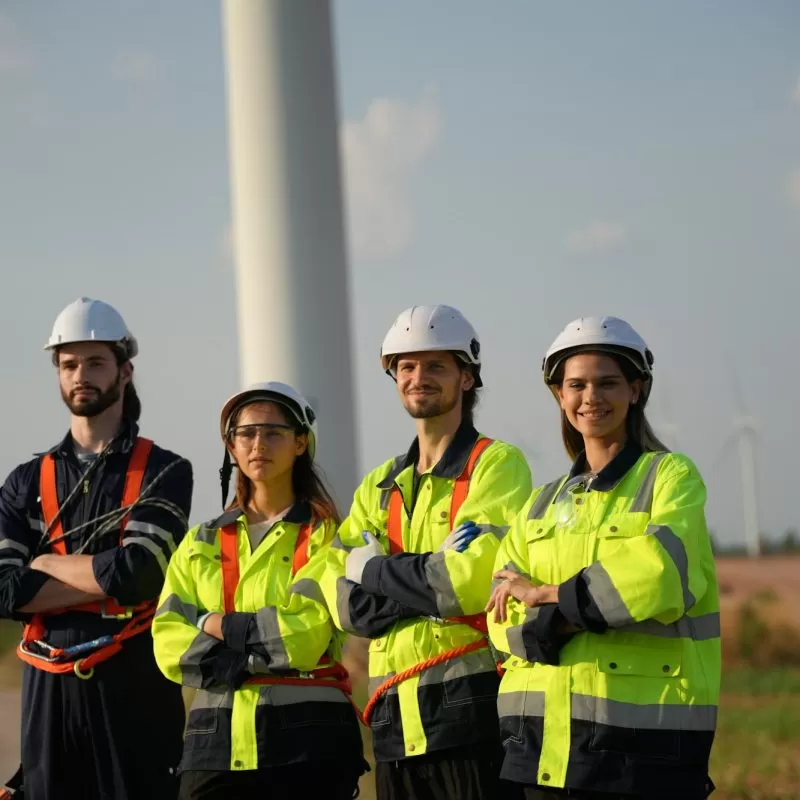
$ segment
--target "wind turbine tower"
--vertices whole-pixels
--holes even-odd
[[[752,557],[757,557],[761,555],[761,547],[758,517],[757,496],[756,451],[757,427],[756,421],[752,416],[740,415],[735,420],[735,424],[738,434],[738,449],[740,461],[744,525],[745,537],[748,555]]]
[[[237,315],[242,383],[277,380],[292,384],[314,404],[320,427],[320,459],[340,507],[347,507],[356,483],[356,443],[348,281],[338,138],[338,114],[330,0],[221,0],[226,85],[233,240],[237,275]],[[224,315],[215,322],[226,324]]]

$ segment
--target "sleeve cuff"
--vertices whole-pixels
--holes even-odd
[[[570,579],[559,585],[558,596],[558,608],[565,619],[570,623],[582,629],[597,633],[603,633],[608,627],[594,601],[589,594],[582,570]]]
[[[227,648],[222,648],[213,663],[213,679],[219,683],[230,686],[235,689],[239,688],[247,677],[248,656],[242,653],[239,653]]]
[[[42,572],[26,567],[22,567],[13,575],[10,591],[2,592],[2,607],[9,606],[10,618],[22,621],[29,619],[30,615],[17,612],[18,609],[27,605],[33,600],[45,584],[50,580],[50,576]],[[9,599],[6,604],[6,595]]]
[[[361,585],[364,590],[373,594],[380,594],[381,571],[384,563],[387,557],[376,555],[365,564],[362,574],[362,578]]]
[[[559,665],[559,656],[561,648],[571,636],[558,633],[558,627],[563,618],[556,604],[548,604],[541,607],[534,620],[524,623],[522,630],[522,638],[528,661],[542,663],[556,666]]]
[[[115,547],[111,549],[97,554],[92,555],[92,568],[95,579],[106,596],[113,596],[112,589],[116,571],[116,556],[119,548]]]
[[[224,615],[222,619],[222,631],[225,645],[238,653],[245,654],[249,653],[247,645],[250,628],[255,625],[255,614],[244,612],[231,612]]]

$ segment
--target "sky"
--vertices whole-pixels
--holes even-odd
[[[342,160],[347,219],[360,473],[407,448],[414,431],[378,361],[379,345],[397,313],[413,304],[447,303],[461,309],[481,335],[485,387],[477,416],[481,431],[523,446],[531,461],[536,485],[551,480],[569,467],[560,444],[557,406],[541,381],[541,355],[566,323],[579,316],[607,313],[625,318],[644,336],[656,358],[650,418],[665,440],[695,460],[708,486],[707,520],[722,543],[744,541],[735,418],[745,413],[755,421],[760,528],[775,536],[800,523],[789,485],[800,435],[797,301],[800,283],[800,6],[790,0],[770,2],[547,3],[530,0],[376,3],[336,0],[333,7]],[[57,442],[69,425],[44,345],[57,312],[82,294],[116,305],[141,343],[135,374],[144,407],[142,432],[193,461],[196,479],[192,521],[208,519],[218,511],[218,409],[239,384],[223,50],[219,3],[175,0],[170,3],[6,0],[0,7],[0,334],[6,345],[1,363],[0,473]]]

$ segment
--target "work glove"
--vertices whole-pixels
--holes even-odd
[[[472,521],[465,521],[455,529],[447,536],[438,550],[439,553],[448,550],[453,550],[460,553],[464,551],[475,538],[481,534],[481,530],[479,526]]]
[[[366,565],[371,559],[377,556],[383,556],[384,552],[382,547],[375,536],[367,531],[363,531],[361,535],[366,545],[353,548],[347,556],[345,564],[345,570],[346,578],[352,582],[360,584],[362,581],[363,572]]]

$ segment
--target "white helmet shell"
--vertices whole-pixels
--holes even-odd
[[[130,359],[138,354],[138,344],[136,338],[130,333],[124,320],[117,310],[105,302],[82,296],[62,310],[55,320],[50,337],[44,349],[52,349],[66,344],[90,341],[106,342],[118,346]]]
[[[234,413],[246,405],[256,402],[265,401],[277,403],[290,412],[296,421],[305,428],[308,434],[308,448],[309,456],[314,459],[317,443],[316,414],[306,399],[295,389],[289,385],[278,381],[271,381],[253,384],[229,398],[222,409],[220,419],[220,430],[221,436],[225,442],[230,434],[230,423]]]
[[[381,363],[384,370],[389,372],[393,357],[406,353],[418,352],[451,351],[457,354],[463,361],[474,366],[476,375],[476,386],[482,385],[479,373],[481,363],[480,354],[480,343],[475,329],[457,309],[446,305],[422,306],[408,308],[399,314],[384,339],[381,350]]]
[[[545,383],[549,384],[553,383],[553,376],[559,365],[565,358],[581,351],[605,351],[626,357],[639,371],[645,380],[648,392],[652,377],[653,355],[640,335],[624,320],[611,316],[602,317],[584,317],[571,321],[552,343],[543,360],[542,367]]]

